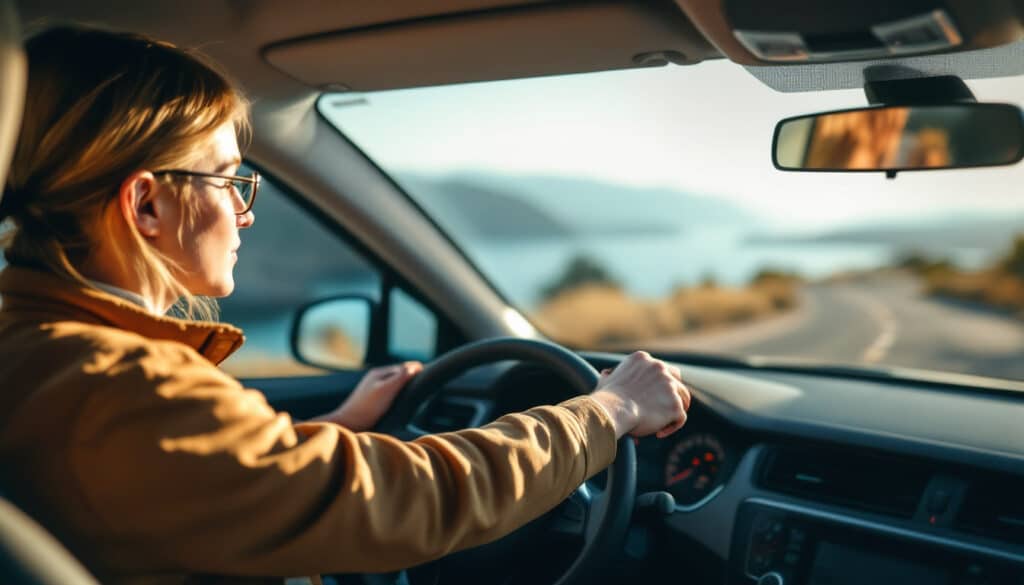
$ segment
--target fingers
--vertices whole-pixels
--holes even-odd
[[[680,429],[685,425],[686,420],[685,416],[679,420],[672,423],[656,433],[656,437],[659,439],[663,439],[671,435]]]
[[[676,365],[666,364],[669,374],[677,380],[682,383],[683,382],[681,370]]]
[[[371,369],[366,376],[378,382],[387,382],[396,379],[408,379],[419,373],[423,368],[423,363],[416,361],[410,361],[402,363]]]
[[[677,403],[675,407],[675,419],[656,433],[657,438],[662,439],[672,434],[684,426],[688,418],[685,407],[682,401],[681,396],[677,395]]]
[[[683,405],[685,411],[689,411],[692,401],[692,396],[688,388],[684,383],[680,382],[676,390],[679,395]]]
[[[685,425],[692,402],[692,396],[683,379],[681,369],[677,366],[656,358],[645,352],[639,351],[631,354],[613,370],[602,370],[602,383],[613,391],[618,392],[636,404],[639,417],[629,434],[639,437],[654,433],[659,439],[670,436]]]

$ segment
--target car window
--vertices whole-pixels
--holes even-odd
[[[291,328],[297,310],[309,302],[336,295],[361,295],[379,304],[385,285],[381,270],[337,234],[331,231],[280,189],[273,180],[264,177],[253,209],[256,219],[254,225],[241,233],[242,243],[234,275],[236,286],[233,295],[220,300],[221,320],[241,327],[246,333],[246,344],[221,367],[236,377],[278,377],[316,375],[326,372],[298,362],[290,351]],[[388,284],[388,350],[390,359],[428,360],[434,358],[439,322],[432,311],[399,287]]]
[[[231,296],[219,300],[222,321],[241,327],[246,334],[246,342],[241,349],[222,364],[222,368],[237,377],[274,377],[317,374],[321,371],[299,363],[292,355],[290,348],[290,331],[297,309],[306,303],[333,295],[354,294],[366,296],[379,303],[382,279],[378,270],[353,248],[315,219],[282,191],[273,180],[264,176],[253,209],[255,221],[252,227],[241,232],[242,243],[234,273],[235,289]],[[249,168],[242,167],[240,174],[250,172]]]
[[[389,319],[389,354],[397,359],[426,361],[435,356],[438,331],[438,322],[434,314],[425,306],[399,287],[393,287],[391,291],[389,304],[391,319]]]
[[[901,173],[892,181],[882,174],[786,173],[772,167],[770,147],[775,123],[793,115],[867,105],[863,90],[778,93],[726,60],[695,65],[375,92],[326,94],[317,103],[321,114],[381,167],[444,228],[490,281],[545,334],[566,345],[585,349],[686,351],[874,367],[896,366],[1024,380],[1024,225],[1024,166]],[[1024,77],[967,81],[979,101],[1019,104],[1024,100]]]

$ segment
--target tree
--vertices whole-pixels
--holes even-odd
[[[1018,235],[1015,239],[1007,256],[1003,259],[1002,263],[1004,270],[1013,275],[1024,278],[1024,236]]]
[[[541,290],[543,300],[549,300],[556,297],[562,293],[588,284],[597,284],[615,288],[621,288],[621,284],[612,276],[610,272],[595,259],[584,254],[577,254],[568,263],[560,276]]]

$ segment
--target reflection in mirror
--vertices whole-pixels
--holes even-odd
[[[371,320],[373,305],[368,299],[351,297],[326,300],[307,307],[299,316],[293,340],[295,352],[298,358],[309,364],[329,369],[356,369],[364,364],[371,327]]]
[[[773,155],[776,167],[785,170],[865,171],[932,169],[1013,164],[1024,156],[1024,127],[1020,108],[1007,104],[963,104],[879,107],[820,114],[784,120],[777,125]]]

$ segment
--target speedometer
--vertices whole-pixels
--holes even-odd
[[[725,449],[716,437],[707,433],[701,433],[689,437],[676,444],[668,453],[665,469],[665,487],[675,498],[678,505],[692,505],[707,497],[722,481],[723,471],[727,462],[727,455]]]

